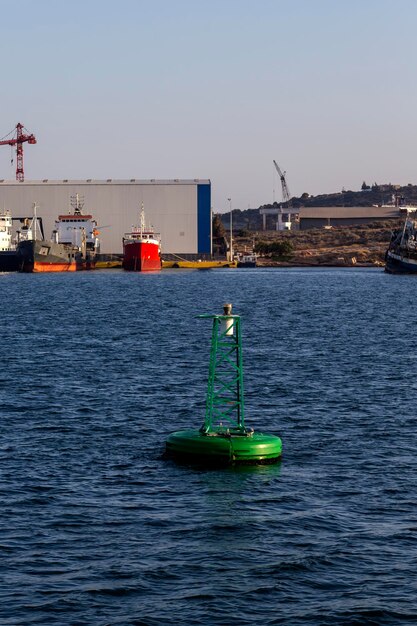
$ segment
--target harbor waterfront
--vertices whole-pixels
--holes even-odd
[[[178,625],[325,626],[417,623],[415,546],[417,483],[416,393],[417,357],[409,341],[414,332],[417,283],[413,276],[393,276],[373,268],[257,268],[210,271],[175,269],[152,273],[134,273],[121,270],[28,275],[15,272],[1,274],[3,327],[1,393],[2,421],[0,449],[1,487],[0,548],[1,552],[0,623],[9,626],[51,625]],[[283,460],[275,465],[206,469],[162,460],[167,435],[204,421],[210,340],[205,324],[192,317],[203,312],[216,313],[224,302],[232,302],[242,321],[245,412],[250,426],[283,437]],[[400,303],[392,314],[387,303]]]

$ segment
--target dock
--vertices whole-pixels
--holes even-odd
[[[226,268],[233,268],[237,267],[236,261],[229,261],[221,260],[223,261],[203,260],[190,261],[180,260],[162,260],[162,269],[176,269],[180,268],[187,269],[203,269]]]

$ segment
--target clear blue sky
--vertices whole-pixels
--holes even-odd
[[[0,0],[2,23],[1,49],[2,71],[0,138],[19,121],[38,137],[38,145],[25,148],[25,179],[94,178],[211,178],[214,209],[228,210],[227,198],[231,196],[234,208],[256,207],[273,199],[281,199],[281,189],[271,161],[275,159],[286,172],[291,194],[315,194],[359,188],[364,179],[368,182],[417,183],[417,0],[181,0],[23,0],[17,4]],[[14,170],[10,165],[10,147],[0,147],[0,178],[14,178]]]

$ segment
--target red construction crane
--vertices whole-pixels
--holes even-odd
[[[23,155],[23,143],[27,142],[30,144],[36,144],[37,142],[35,136],[32,134],[24,134],[23,130],[26,130],[22,124],[18,123],[15,128],[8,134],[10,135],[16,130],[15,136],[8,139],[3,138],[0,142],[0,145],[5,145],[16,146],[17,165],[16,170],[16,180],[20,182],[24,182]]]

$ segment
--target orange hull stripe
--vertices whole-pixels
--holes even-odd
[[[35,262],[33,268],[33,272],[66,272],[77,271],[76,264],[60,264],[56,263],[52,264],[43,264]]]

